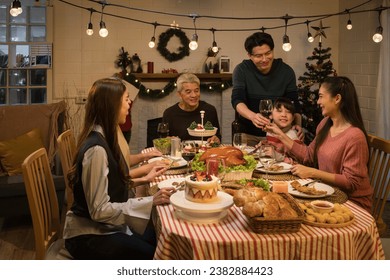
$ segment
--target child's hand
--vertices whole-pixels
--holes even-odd
[[[269,124],[265,126],[264,130],[267,132],[268,132],[272,133],[275,137],[280,138],[280,136],[284,134],[282,130],[274,123],[269,123]]]

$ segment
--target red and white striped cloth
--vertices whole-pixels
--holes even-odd
[[[210,224],[197,224],[178,219],[175,215],[173,205],[157,206],[158,220],[158,242],[154,259],[174,259],[185,260],[190,259],[203,260],[207,259],[220,260],[243,259],[292,260],[296,259],[309,260],[342,260],[346,259],[381,260],[385,258],[384,253],[375,222],[371,215],[353,203],[349,201],[345,204],[355,213],[355,222],[350,226],[339,228],[324,228],[314,227],[303,224],[299,232],[295,233],[267,234],[257,234],[252,231],[247,219],[239,208],[233,206],[229,209],[227,217],[218,223]],[[157,182],[170,178],[181,177],[180,175],[165,175],[158,178]]]

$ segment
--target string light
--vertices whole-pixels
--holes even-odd
[[[94,32],[93,30],[93,26],[91,20],[93,12],[93,10],[91,7],[90,12],[90,17],[88,25],[86,32],[86,33],[88,36],[92,36]]]
[[[213,36],[213,41],[211,49],[213,53],[218,53],[219,49],[215,40],[215,31],[217,31],[213,28],[211,29]]]
[[[377,43],[381,42],[383,38],[382,33],[383,35],[383,28],[381,24],[381,14],[382,10],[383,9],[379,8],[378,13],[378,17],[379,25],[376,29],[376,33],[374,34],[372,38],[375,43]]]
[[[308,42],[312,43],[314,41],[314,37],[312,35],[309,30],[309,22],[307,19],[306,23],[307,27],[307,38]]]
[[[351,16],[349,10],[346,10],[348,13],[349,18],[347,22],[346,28],[349,30],[351,30],[353,28],[351,20]]]
[[[193,14],[191,15],[193,19],[194,31],[195,32],[192,36],[191,42],[189,44],[189,48],[192,50],[196,50],[198,47],[198,38],[196,26],[195,22],[197,17],[197,15],[195,14]]]
[[[309,22],[316,22],[322,19],[346,14],[361,13],[365,13],[375,11],[380,11],[390,9],[388,6],[361,10],[352,11],[360,7],[368,4],[372,0],[369,0],[352,7],[343,12],[339,12],[331,14],[304,15],[300,16],[289,17],[290,19],[309,18],[315,18]],[[135,10],[150,13],[175,16],[178,17],[194,17],[194,14],[181,14],[157,11],[125,6],[120,4],[114,4],[101,0],[89,0],[92,2],[99,4],[103,4],[124,9]],[[195,15],[194,19],[200,17],[219,20],[227,20],[231,21],[236,20],[242,21],[243,20],[271,20],[280,19],[280,16],[268,17],[254,17],[250,18],[246,17],[227,17],[203,15]],[[105,13],[106,16],[110,16],[133,21],[136,22],[149,25],[154,23],[138,19],[120,16],[116,14]],[[221,32],[227,31],[232,32],[239,31],[258,31],[258,28],[251,28],[239,29],[241,28],[217,29]],[[86,7],[70,3],[64,0],[60,0],[58,1],[81,9],[90,10]],[[377,41],[382,36],[383,27],[379,26],[375,37]],[[192,42],[194,46],[199,44],[197,41],[198,37],[197,32],[192,36],[194,40]],[[265,27],[264,29],[278,29],[286,26]],[[296,22],[292,25],[296,25],[305,24],[305,21],[301,22]],[[210,31],[210,28],[198,28],[198,30]],[[164,24],[160,23],[157,25],[166,26],[171,26],[168,24]],[[194,29],[189,27],[182,27],[183,30],[190,29]],[[21,1],[15,0],[12,2],[19,2]],[[288,35],[286,39],[289,40]],[[98,12],[95,9],[94,12]]]
[[[18,0],[14,0],[12,3],[10,11],[10,14],[14,17],[15,17],[22,13],[23,11],[21,6],[21,2]]]
[[[283,50],[287,52],[291,50],[292,47],[288,36],[287,35],[287,25],[288,21],[291,17],[287,16],[289,15],[287,13],[286,16],[283,17],[285,21],[285,33],[283,37],[283,47],[282,45]]]
[[[154,30],[153,35],[149,43],[148,44],[149,48],[154,48],[155,46],[155,34],[156,28],[158,24],[156,21],[153,25],[154,25]]]
[[[104,3],[102,3],[102,7],[101,16],[100,26],[99,35],[104,38],[108,36],[108,31],[106,27],[105,22],[103,20],[103,11],[106,4]]]

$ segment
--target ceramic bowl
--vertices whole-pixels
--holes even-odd
[[[310,203],[314,211],[315,211],[319,213],[329,213],[333,211],[334,205],[334,204],[328,201],[322,200],[315,200]]]

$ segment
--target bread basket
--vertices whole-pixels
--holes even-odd
[[[226,172],[226,173],[224,177],[224,181],[234,181],[244,179],[250,179],[252,178],[253,170],[249,171],[234,171]]]
[[[303,212],[299,206],[291,196],[291,195],[283,193],[278,194],[286,199],[291,206],[297,213],[298,217],[294,218],[290,218],[282,219],[276,218],[254,217],[253,218],[247,217],[252,228],[254,232],[259,233],[267,234],[280,233],[293,233],[299,231],[303,222],[304,216]]]

